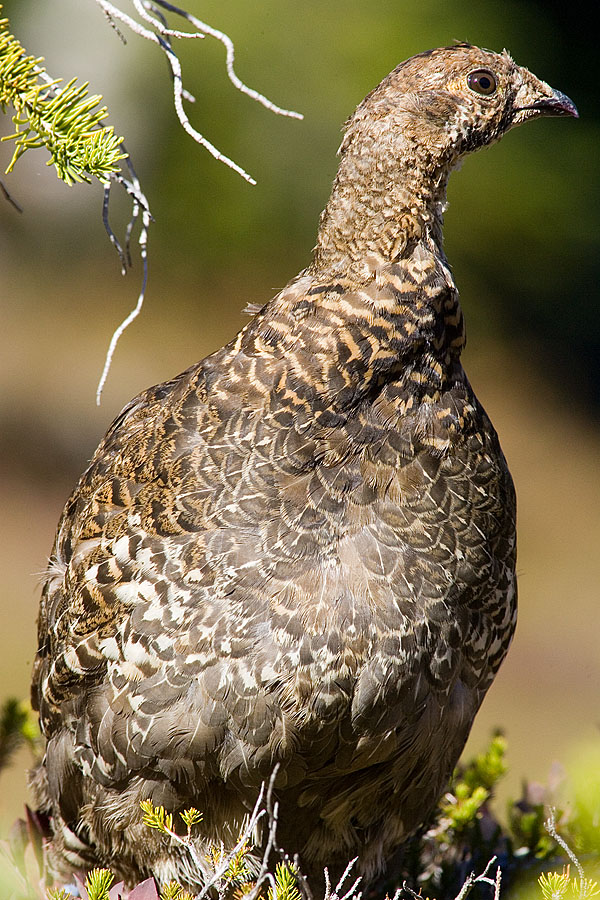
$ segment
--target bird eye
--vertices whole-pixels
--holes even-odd
[[[480,69],[472,72],[468,75],[467,82],[470,89],[477,93],[488,96],[494,93],[497,87],[497,83],[495,75],[491,71],[484,69]]]

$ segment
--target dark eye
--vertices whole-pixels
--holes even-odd
[[[484,69],[480,69],[472,72],[468,75],[467,82],[470,89],[477,93],[488,96],[494,93],[497,87],[497,83],[496,78],[491,71]]]

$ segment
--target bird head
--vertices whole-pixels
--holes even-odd
[[[349,121],[342,153],[352,144],[357,149],[356,138],[364,137],[370,153],[373,146],[372,139],[377,135],[377,143],[393,154],[410,158],[412,146],[427,163],[454,164],[466,153],[492,143],[513,127],[529,119],[545,116],[578,116],[577,109],[570,99],[515,63],[506,50],[500,54],[462,43],[421,53],[400,64],[360,105]]]

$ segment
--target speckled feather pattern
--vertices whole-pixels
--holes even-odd
[[[149,873],[199,886],[184,853],[141,825],[140,800],[149,798],[175,812],[193,804],[205,814],[197,838],[233,844],[262,782],[279,762],[275,793],[280,805],[278,841],[314,874],[356,856],[367,879],[384,870],[386,860],[431,814],[464,745],[472,720],[508,649],[516,619],[514,488],[493,427],[473,392],[460,362],[465,332],[456,288],[441,246],[447,175],[465,153],[498,139],[511,126],[542,111],[531,105],[560,96],[509,58],[463,44],[423,54],[402,64],[361,104],[347,125],[339,170],[310,265],[255,316],[231,343],[177,377],[138,396],[116,418],[64,508],[50,562],[41,607],[33,696],[48,743],[45,760],[32,777],[39,805],[51,816],[57,872],[101,863],[131,883]],[[467,75],[480,67],[493,72],[498,84],[493,96],[480,96],[468,87]]]

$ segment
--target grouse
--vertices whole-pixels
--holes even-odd
[[[578,116],[571,100],[501,54],[462,43],[419,54],[402,63],[367,96],[347,122],[337,173],[310,264],[255,315],[231,342],[174,379],[140,393],[115,419],[65,506],[45,578],[32,692],[47,742],[45,757],[31,778],[38,805],[51,819],[53,867],[57,873],[104,864],[130,884],[150,875],[198,889],[202,879],[190,864],[188,851],[143,824],[140,802],[148,799],[174,813],[193,806],[204,816],[193,832],[199,852],[211,842],[232,848],[264,782],[276,768],[272,791],[279,805],[277,843],[316,877],[325,865],[342,867],[354,855],[367,882],[385,869],[386,861],[431,815],[465,743],[474,717],[507,651],[516,622],[515,490],[494,429],[471,387],[460,362],[465,335],[457,291],[441,242],[448,175],[466,154],[494,142],[515,125],[540,116]]]

